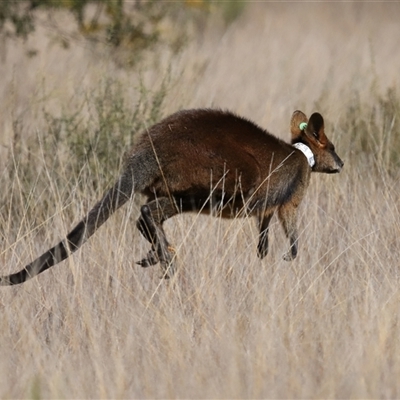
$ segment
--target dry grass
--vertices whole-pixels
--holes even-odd
[[[171,282],[160,281],[158,268],[144,270],[134,264],[149,248],[133,226],[139,210],[136,201],[117,213],[75,256],[22,286],[0,289],[0,398],[400,398],[400,281],[398,257],[400,250],[399,173],[395,166],[387,170],[379,153],[362,154],[352,132],[343,130],[349,110],[357,96],[363,106],[354,117],[368,121],[371,103],[390,86],[398,85],[400,27],[397,20],[400,4],[358,3],[268,3],[252,6],[224,32],[211,17],[201,34],[177,57],[164,50],[149,60],[141,75],[148,88],[156,91],[170,66],[172,81],[164,107],[165,115],[182,107],[219,106],[243,114],[286,139],[291,112],[299,107],[309,114],[317,108],[327,118],[327,132],[346,164],[342,174],[335,176],[314,175],[300,214],[300,255],[292,264],[280,259],[288,244],[276,219],[271,224],[271,252],[263,262],[256,258],[257,231],[252,220],[223,221],[195,215],[180,216],[166,223],[166,230],[177,249],[180,271]],[[133,106],[137,100],[138,74],[118,69],[100,53],[80,45],[66,51],[53,44],[42,30],[26,44],[8,45],[0,70],[0,113],[2,169],[10,150],[13,122],[18,119],[26,136],[38,134],[44,127],[43,110],[56,114],[80,106],[83,98],[106,76],[121,82]],[[77,222],[103,191],[72,190],[79,176],[70,177],[65,170],[56,171],[71,190],[65,197],[51,181],[48,165],[40,154],[32,158],[40,185],[32,184],[30,204],[22,202],[23,184],[16,174],[11,182],[5,169],[2,178],[0,233],[2,274],[17,270],[54,244]],[[365,140],[380,142],[385,132],[365,132]],[[41,51],[31,60],[24,54],[31,47]],[[380,152],[392,150],[390,140]]]

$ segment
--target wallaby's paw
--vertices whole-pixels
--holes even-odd
[[[289,261],[293,261],[296,257],[297,255],[295,252],[294,254],[292,250],[289,250],[288,252],[284,254],[282,258],[286,261],[291,262]]]
[[[282,259],[289,262],[293,260],[293,258],[291,254],[291,252],[288,252],[284,254],[282,258],[284,258]]]
[[[266,248],[259,245],[257,248],[257,256],[261,259],[262,259],[267,256],[268,252],[268,247],[266,247]]]
[[[146,268],[150,266],[152,266],[158,263],[159,261],[157,254],[154,250],[150,250],[145,258],[135,263],[137,264],[144,268]]]

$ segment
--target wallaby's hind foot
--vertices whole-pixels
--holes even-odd
[[[141,267],[146,268],[155,265],[159,262],[159,259],[157,253],[154,249],[151,249],[146,256],[146,257],[141,260],[136,262],[136,264],[140,265]]]
[[[150,250],[146,256],[146,257],[141,260],[135,263],[141,266],[141,267],[146,268],[155,265],[160,262],[162,274],[159,279],[168,279],[174,275],[176,271],[175,265],[176,251],[172,246],[168,246],[166,254],[163,251],[163,257],[161,260],[158,256],[157,252],[153,249]]]
[[[143,235],[151,244],[151,249],[145,258],[137,263],[143,267],[147,267],[156,264],[160,262],[162,274],[161,278],[169,279],[174,273],[174,267],[173,263],[176,252],[174,248],[170,246],[166,238],[162,225],[165,220],[177,214],[179,211],[175,204],[168,198],[165,197],[150,201],[141,207],[141,216],[137,222],[137,226]]]

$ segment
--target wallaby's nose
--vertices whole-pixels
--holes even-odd
[[[338,169],[337,167],[337,172],[340,172],[344,165],[344,163],[338,156],[337,159],[337,163]]]

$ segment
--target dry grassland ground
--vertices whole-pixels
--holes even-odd
[[[81,111],[88,121],[91,117],[88,105],[91,94],[109,78],[118,82],[128,103],[137,107],[140,83],[155,93],[170,69],[162,115],[188,107],[223,107],[248,117],[282,138],[289,139],[289,116],[297,108],[308,114],[318,109],[326,118],[327,132],[346,164],[341,174],[332,176],[314,175],[299,216],[300,244],[298,259],[288,264],[281,257],[288,245],[276,218],[272,221],[270,254],[261,262],[256,255],[257,231],[253,220],[226,221],[194,215],[179,216],[166,223],[166,231],[177,250],[179,272],[171,282],[160,281],[158,268],[142,269],[134,263],[148,252],[148,245],[135,228],[139,201],[134,201],[111,218],[83,248],[66,261],[21,286],[0,289],[0,398],[400,398],[400,252],[399,167],[397,163],[398,119],[383,116],[386,89],[399,87],[400,3],[292,3],[251,3],[242,15],[225,29],[212,14],[202,28],[178,55],[165,48],[148,55],[136,69],[122,69],[107,56],[107,51],[80,41],[66,50],[54,42],[50,31],[41,28],[25,43],[3,42],[0,65],[1,195],[0,223],[1,275],[16,271],[60,240],[100,197],[111,181],[102,174],[118,175],[102,165],[72,173],[62,162],[54,172],[48,159],[66,155],[61,143],[53,155],[41,144],[46,135],[58,135],[47,126],[45,114],[60,115]],[[10,174],[10,154],[17,130],[33,176],[27,187],[18,163]],[[29,136],[39,144],[34,152],[23,146]],[[80,176],[100,182],[96,185],[81,185]],[[39,52],[29,59],[28,50]]]

